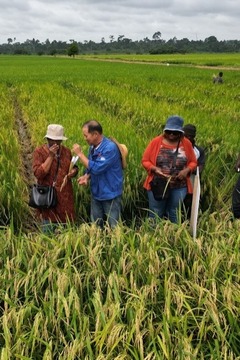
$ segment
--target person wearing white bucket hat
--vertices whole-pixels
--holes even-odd
[[[49,186],[55,183],[55,187],[57,194],[57,203],[56,207],[48,209],[37,209],[37,214],[40,219],[42,224],[42,228],[44,232],[52,232],[60,224],[65,224],[69,221],[71,222],[75,221],[74,199],[73,188],[71,180],[78,172],[77,166],[75,166],[71,169],[70,163],[71,165],[72,155],[70,149],[62,145],[62,141],[67,140],[67,137],[64,136],[64,130],[63,125],[55,124],[48,125],[46,134],[44,137],[47,141],[47,143],[36,148],[33,154],[33,171],[39,185],[45,185]],[[64,183],[64,188],[62,185],[65,178],[66,180]]]
[[[47,134],[46,132],[45,138],[53,140],[67,140],[67,137],[64,136],[64,130],[63,126],[56,124],[50,124],[47,128]]]
[[[85,174],[78,179],[79,185],[87,185],[90,180],[91,196],[91,221],[103,228],[105,219],[110,227],[110,228],[114,228],[120,219],[121,211],[121,201],[123,189],[123,170],[126,166],[127,147],[123,144],[119,144],[115,139],[111,139],[104,136],[101,124],[95,120],[90,120],[83,124],[82,129],[83,135],[85,139],[90,146],[88,156],[84,155],[80,145],[76,144],[73,145],[73,150],[86,169]]]

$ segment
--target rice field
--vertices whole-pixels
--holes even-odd
[[[96,54],[90,55],[88,54],[84,55],[78,54],[77,58],[85,59],[87,58],[101,60],[107,60],[111,61],[115,60],[119,60],[131,62],[138,62],[153,63],[165,65],[174,65],[189,66],[193,65],[197,66],[214,67],[224,67],[222,68],[231,67],[239,70],[240,54],[238,53],[231,54],[227,53],[202,53],[196,53],[194,54],[164,54],[158,55],[136,54],[138,55],[130,54]]]
[[[164,59],[170,66],[143,63],[88,60],[84,57],[72,59],[67,58],[23,56],[0,56],[0,119],[1,123],[0,142],[0,240],[2,252],[0,263],[0,359],[76,359],[97,360],[128,359],[145,360],[240,359],[239,333],[240,329],[240,291],[239,222],[231,217],[231,191],[238,177],[233,168],[239,151],[240,74],[231,67],[240,67],[239,54],[228,54],[218,59],[218,65],[224,73],[224,85],[212,84],[212,76],[220,69],[186,66],[191,63],[207,66],[210,60],[205,55],[184,57],[184,64],[176,66],[176,57]],[[77,141],[87,151],[81,132],[81,124],[93,117],[102,123],[105,136],[113,136],[129,148],[128,165],[126,170],[123,200],[123,222],[113,231],[102,231],[89,224],[89,191],[74,184],[75,198],[78,220],[75,226],[64,229],[58,234],[47,236],[27,226],[32,214],[27,204],[29,186],[34,180],[31,175],[31,150],[42,142],[48,123],[61,123],[65,128],[68,148]],[[146,175],[141,165],[142,154],[149,141],[161,132],[167,116],[177,114],[197,126],[197,143],[206,148],[207,160],[201,181],[202,196],[197,238],[193,240],[190,234],[188,220],[178,225],[159,220],[155,229],[150,226],[146,218],[146,197],[142,187]],[[140,57],[136,60],[148,62]]]

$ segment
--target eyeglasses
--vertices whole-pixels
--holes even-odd
[[[189,139],[193,139],[196,137],[193,135],[184,133],[184,136]]]
[[[171,135],[177,136],[181,135],[181,132],[177,131],[167,130],[165,130],[165,133],[168,135],[173,134]]]

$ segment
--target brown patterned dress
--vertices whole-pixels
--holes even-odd
[[[71,179],[67,179],[67,183],[60,193],[60,188],[62,184],[64,178],[68,173],[71,160],[72,156],[70,150],[62,145],[60,147],[59,158],[60,162],[55,186],[56,188],[58,201],[57,206],[53,209],[45,209],[37,210],[38,215],[41,220],[49,220],[52,222],[58,222],[65,223],[69,220],[70,221],[75,221],[74,201],[74,197],[72,184]],[[48,145],[45,144],[35,149],[33,156],[33,171],[38,183],[42,185],[52,185],[53,183],[57,168],[57,157],[54,158],[49,172],[47,174],[43,169],[42,165],[45,161],[49,155]]]

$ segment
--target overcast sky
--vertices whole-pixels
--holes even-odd
[[[106,42],[110,41],[109,35],[113,35],[116,41],[119,35],[135,40],[141,40],[148,36],[150,40],[155,32],[160,31],[164,40],[168,40],[174,37],[178,39],[187,38],[191,40],[203,40],[210,36],[216,36],[218,40],[240,39],[240,0],[235,0],[0,0],[0,43],[6,43],[8,38],[16,39],[15,41],[23,42],[28,39],[37,39],[44,43],[47,38],[51,41],[56,40],[68,41],[72,39],[79,42],[92,40],[99,43],[103,37]]]

